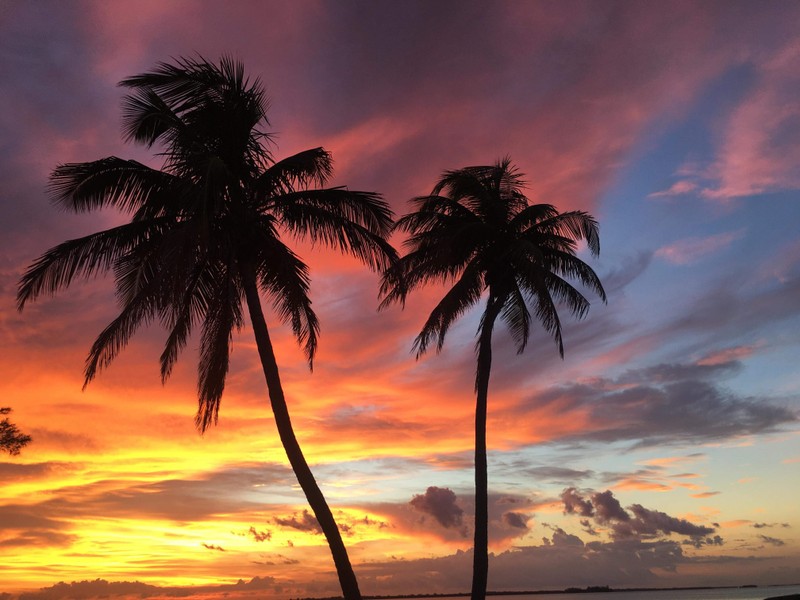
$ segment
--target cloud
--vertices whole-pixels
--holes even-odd
[[[564,511],[568,514],[577,514],[581,516],[590,517],[594,516],[594,507],[591,501],[583,498],[581,494],[574,488],[566,488],[561,494],[561,499],[564,505]]]
[[[247,581],[239,579],[237,583],[228,585],[172,586],[158,586],[136,581],[110,581],[100,578],[69,583],[61,582],[34,592],[27,592],[19,595],[17,600],[49,600],[130,597],[148,598],[153,597],[168,597],[183,598],[197,595],[214,594],[233,600],[238,600],[247,596],[237,596],[236,593],[253,592],[268,590],[275,592],[281,592],[280,583],[273,577],[264,577],[256,576]]]
[[[563,442],[627,441],[639,446],[647,446],[727,439],[745,435],[773,433],[798,422],[798,415],[792,408],[781,406],[764,398],[744,398],[718,386],[714,379],[736,372],[741,366],[734,361],[726,363],[706,364],[666,364],[626,371],[616,380],[599,378],[587,383],[567,385],[538,394],[535,403],[544,411],[550,405],[559,406],[563,413],[579,415],[593,424],[589,430],[567,434],[557,439]]]
[[[697,361],[697,364],[703,366],[710,365],[733,364],[734,361],[752,356],[758,349],[764,347],[762,342],[757,344],[747,345],[725,348],[706,355]]]
[[[309,511],[304,509],[299,515],[296,513],[289,517],[274,517],[273,522],[279,526],[317,534],[321,534],[322,530],[316,518]]]
[[[207,549],[221,552],[225,552],[226,550],[222,547],[218,545],[211,544],[205,543],[200,544],[205,548]]]
[[[558,483],[573,482],[593,477],[596,474],[590,470],[579,470],[562,467],[547,466],[524,468],[524,464],[509,465],[510,469],[516,472],[521,473],[532,478],[537,481],[548,481],[554,483]],[[526,461],[518,461],[523,463]]]
[[[755,80],[749,91],[730,116],[725,126],[718,158],[710,169],[719,185],[703,190],[703,196],[714,201],[800,188],[800,104],[796,101],[800,90],[798,70],[800,63],[800,46],[794,38],[765,59],[754,65]]]
[[[462,527],[464,511],[456,503],[457,498],[454,492],[447,488],[441,488],[434,486],[429,486],[424,494],[420,495],[415,495],[409,503],[412,507],[421,512],[433,516],[436,521],[443,527],[448,528],[455,528]]]
[[[699,186],[695,183],[687,180],[681,180],[676,182],[667,189],[649,194],[648,197],[670,197],[688,194],[697,190]]]
[[[630,517],[625,511],[609,489],[604,492],[596,492],[592,494],[591,499],[595,509],[595,519],[602,524],[614,521],[626,522],[630,521]]]
[[[614,532],[622,537],[630,535],[629,531],[640,535],[655,535],[660,533],[667,535],[674,533],[680,535],[695,537],[709,536],[716,529],[693,524],[688,521],[670,516],[660,511],[647,509],[638,504],[629,507],[635,518],[627,521],[619,532],[616,528]]]
[[[511,511],[503,514],[503,521],[511,527],[521,529],[526,529],[529,528],[527,524],[530,519],[529,516],[522,513],[512,512]]]
[[[722,544],[721,538],[708,538],[716,529],[694,524],[684,519],[678,519],[660,511],[648,509],[639,504],[629,506],[630,514],[624,509],[609,489],[603,492],[590,492],[588,497],[574,488],[567,488],[560,494],[565,514],[577,514],[584,517],[592,517],[597,524],[611,526],[611,538],[615,540],[638,539],[647,539],[662,535],[676,534],[693,538],[695,544]],[[589,528],[589,522],[581,521],[584,528]]]
[[[680,240],[656,250],[655,256],[677,265],[684,265],[693,263],[709,255],[720,251],[728,247],[735,241],[744,236],[744,229],[735,231],[726,232],[704,237],[691,237]]]
[[[758,538],[767,544],[777,547],[785,546],[786,542],[780,539],[769,536],[763,535],[759,535]]]
[[[252,525],[248,531],[248,534],[252,537],[254,541],[259,542],[269,541],[271,539],[272,535],[271,531],[267,530],[263,531],[259,531]]]
[[[732,572],[748,564],[747,558],[709,557],[704,559],[688,556],[679,542],[668,540],[645,541],[639,540],[592,541],[585,543],[576,536],[556,527],[543,544],[538,546],[518,546],[514,549],[490,555],[489,588],[516,591],[539,589],[562,589],[567,585],[575,587],[606,585],[619,588],[637,586],[663,587],[670,581],[677,581],[679,585],[703,584],[704,578],[692,574],[694,564]],[[380,589],[389,594],[447,593],[468,587],[472,552],[458,552],[447,556],[414,560],[379,561],[362,565],[359,569],[359,579],[365,589]],[[746,579],[748,573],[739,577]]]

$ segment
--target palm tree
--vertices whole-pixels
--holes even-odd
[[[200,328],[197,427],[202,431],[216,422],[227,373],[233,334],[244,326],[243,303],[249,314],[280,439],[293,469],[331,549],[345,599],[360,599],[357,582],[334,518],[310,470],[293,431],[261,302],[261,294],[270,300],[279,319],[289,324],[312,366],[320,325],[310,303],[308,266],[282,241],[281,232],[350,253],[375,270],[387,268],[397,255],[385,239],[392,225],[392,212],[379,194],[322,187],[333,171],[330,154],[319,147],[276,162],[266,146],[270,136],[258,128],[266,121],[267,102],[260,82],[247,79],[242,64],[224,56],[217,65],[200,57],[159,64],[153,71],[125,79],[119,84],[131,90],[123,102],[123,124],[127,139],[149,147],[159,144],[165,161],[161,170],[116,157],[56,167],[50,178],[54,203],[77,213],[111,207],[129,214],[131,222],[53,247],[32,264],[21,279],[18,294],[20,311],[28,301],[69,286],[77,277],[113,270],[121,312],[97,337],[86,360],[84,387],[117,356],[139,327],[157,320],[169,331],[160,361],[162,380],[166,380],[193,330]]]
[[[524,182],[518,170],[506,158],[492,166],[476,166],[445,172],[429,196],[415,198],[412,203],[416,211],[402,217],[394,227],[410,234],[405,244],[409,252],[384,273],[381,290],[383,307],[396,302],[404,303],[410,290],[431,282],[452,282],[452,286],[431,313],[414,342],[417,359],[435,342],[437,352],[442,349],[447,331],[454,321],[486,296],[486,303],[477,331],[475,446],[475,519],[472,600],[485,599],[488,568],[488,492],[486,439],[487,401],[492,355],[491,336],[498,317],[507,324],[519,354],[524,351],[530,334],[532,314],[554,338],[563,359],[563,347],[558,309],[561,304],[577,317],[585,316],[590,303],[566,278],[574,278],[606,300],[603,286],[593,270],[576,256],[578,240],[585,240],[594,256],[599,253],[598,223],[586,212],[574,211],[560,213],[549,204],[530,204],[523,192]]]

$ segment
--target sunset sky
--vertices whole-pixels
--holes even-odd
[[[235,337],[232,366],[217,425],[202,436],[195,430],[197,341],[190,342],[170,380],[162,387],[157,364],[165,333],[156,326],[140,333],[110,368],[82,391],[82,364],[90,344],[117,311],[110,278],[92,279],[16,312],[16,285],[26,266],[54,244],[123,222],[119,213],[68,215],[51,206],[45,186],[55,165],[118,156],[161,166],[149,150],[122,143],[118,81],[178,56],[236,57],[267,89],[276,158],[323,145],[335,158],[334,184],[382,193],[399,217],[413,196],[428,194],[443,170],[492,163],[508,155],[526,176],[530,201],[589,211],[600,221],[601,256],[582,255],[604,282],[609,303],[594,302],[585,320],[564,319],[565,359],[541,329],[520,357],[502,326],[494,335],[495,360],[489,395],[490,589],[520,590],[602,585],[617,587],[799,583],[800,575],[800,2],[426,1],[188,1],[84,2],[0,0],[0,405],[33,441],[19,456],[0,455],[0,592],[16,593],[80,580],[137,581],[161,588],[196,586],[196,593],[286,597],[338,594],[333,562],[279,445],[250,328]],[[468,591],[471,565],[474,338],[480,311],[469,312],[449,334],[444,350],[415,361],[411,343],[444,288],[427,288],[400,306],[377,312],[379,275],[333,253],[294,243],[312,267],[312,297],[323,328],[313,374],[287,328],[268,312],[294,428],[339,522],[364,594]]]

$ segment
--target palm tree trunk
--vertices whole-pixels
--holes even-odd
[[[356,578],[338,528],[331,511],[305,459],[293,430],[281,383],[277,364],[261,305],[254,271],[244,266],[242,276],[243,286],[254,333],[269,393],[270,401],[279,435],[298,481],[328,542],[345,600],[360,600],[361,596]]]
[[[474,461],[475,479],[475,522],[473,560],[473,574],[471,600],[485,600],[488,576],[488,476],[486,435],[487,425],[488,391],[492,357],[491,341],[493,326],[502,306],[490,295],[484,315],[479,339],[476,378],[475,451]]]

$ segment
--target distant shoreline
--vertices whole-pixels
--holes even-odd
[[[486,596],[552,595],[557,594],[562,594],[640,592],[680,591],[726,589],[744,589],[753,588],[774,589],[778,588],[800,586],[800,582],[791,584],[773,584],[759,585],[753,584],[734,586],[695,586],[659,587],[612,588],[608,586],[591,586],[584,588],[568,588],[557,590],[509,591],[487,591]],[[363,600],[388,600],[417,599],[457,597],[470,597],[470,592],[458,592],[456,593],[432,593],[410,594],[380,595],[364,595]],[[328,597],[310,597],[296,598],[290,600],[341,600],[341,596],[332,596]]]

